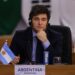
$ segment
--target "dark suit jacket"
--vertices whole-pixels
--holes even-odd
[[[32,35],[32,31],[31,27],[30,27],[25,30],[19,31],[18,30],[14,36],[10,47],[12,51],[13,51],[15,55],[20,55],[20,60],[19,64],[23,64],[29,62],[31,62],[32,54],[31,56],[32,52],[32,42],[33,40]],[[45,50],[49,51],[49,64],[52,64],[53,62],[53,57],[56,56],[61,56],[62,54],[62,35],[59,33],[49,28],[48,27],[46,31],[48,39],[50,42],[50,46]],[[42,44],[39,40],[39,44],[37,45],[40,45],[36,48],[38,48],[36,51],[36,64],[43,64],[44,62],[43,63],[44,59],[44,49]]]

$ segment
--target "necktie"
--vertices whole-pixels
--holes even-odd
[[[32,64],[36,62],[36,51],[37,41],[36,37],[33,37],[33,45],[32,56]]]

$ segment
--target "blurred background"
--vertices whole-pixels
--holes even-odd
[[[41,4],[46,6],[50,11],[51,9],[51,18],[49,22],[51,23],[49,24],[56,25],[62,25],[69,26],[71,30],[72,34],[72,38],[73,44],[74,47],[75,39],[75,28],[74,30],[75,26],[75,7],[74,9],[75,5],[75,0],[0,0],[0,36],[5,35],[14,35],[15,31],[17,30],[21,30],[26,29],[29,25],[28,26],[28,21],[29,13],[32,7],[33,6],[37,4]]]

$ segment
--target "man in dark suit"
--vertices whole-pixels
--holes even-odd
[[[49,22],[50,17],[50,13],[49,11],[45,6],[41,5],[36,5],[35,7],[34,5],[29,15],[29,20],[30,28],[29,26],[26,30],[18,31],[17,31],[13,38],[12,42],[10,47],[11,49],[14,53],[16,55],[14,60],[11,62],[14,64],[18,64],[16,63],[23,64],[52,64],[53,62],[53,58],[56,57],[61,57],[62,49],[62,35],[59,33],[51,29],[50,30],[50,26],[48,22]]]

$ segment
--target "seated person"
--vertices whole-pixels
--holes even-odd
[[[29,20],[30,28],[29,26],[26,30],[16,31],[16,32],[11,43],[10,47],[11,49],[14,53],[16,55],[14,60],[11,62],[14,64],[45,64],[45,63],[49,64],[53,64],[53,59],[55,56],[60,57],[61,57],[62,51],[62,35],[59,33],[51,29],[50,28],[49,20],[51,16],[51,11],[48,10],[45,6],[41,5],[37,5],[33,6],[29,15]],[[49,54],[45,54],[48,55],[47,60],[49,61],[45,62],[45,55],[44,53],[46,52]]]

